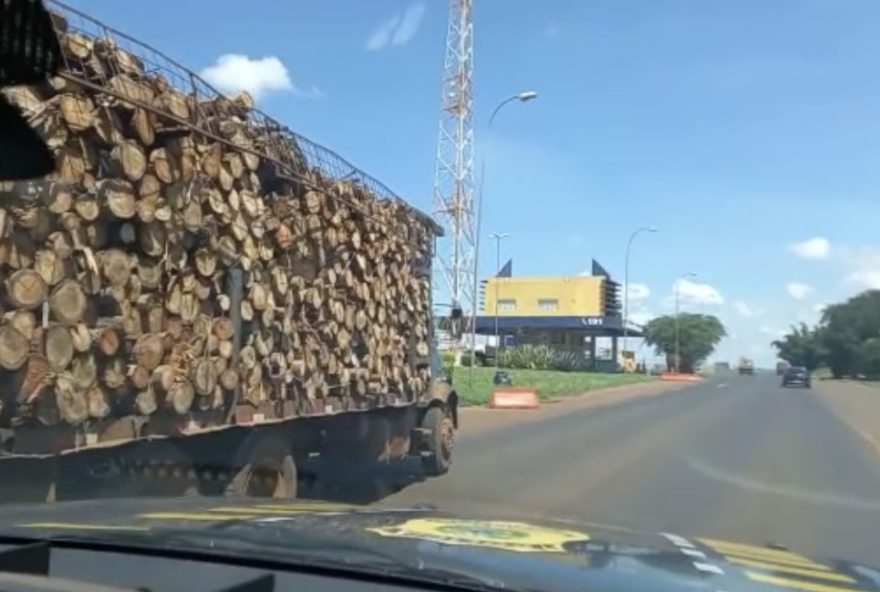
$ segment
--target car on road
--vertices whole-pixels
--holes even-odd
[[[798,386],[810,388],[811,384],[811,379],[809,371],[806,368],[798,366],[793,366],[788,368],[783,375],[782,384],[783,387]]]

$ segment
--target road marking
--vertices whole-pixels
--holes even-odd
[[[713,539],[701,539],[702,542],[722,554],[742,556],[746,558],[768,561],[775,561],[797,565],[804,567],[823,569],[827,568],[802,555],[787,550],[775,549],[760,546]]]
[[[693,543],[692,543],[685,538],[678,535],[673,534],[669,533],[662,533],[662,536],[668,539],[674,544],[679,547],[688,547],[692,548],[694,547]]]
[[[817,579],[822,579],[856,584],[856,580],[844,574],[828,571],[822,571],[797,567],[762,562],[748,559],[742,559],[731,557],[726,557],[729,562],[750,567],[809,577]]]
[[[706,476],[745,489],[757,492],[791,498],[810,503],[840,506],[849,510],[857,509],[873,511],[880,511],[880,501],[871,499],[857,498],[849,496],[817,492],[806,492],[798,488],[779,485],[753,479],[718,469],[694,458],[687,458],[686,462],[694,469]]]
[[[712,564],[699,562],[693,562],[693,566],[697,569],[704,572],[711,573],[718,575],[724,575],[724,570],[717,566]]]
[[[754,581],[789,588],[800,590],[807,592],[861,592],[860,590],[852,588],[847,588],[792,579],[788,578],[773,576],[761,573],[746,571],[746,576]]]
[[[729,385],[727,384],[729,383],[724,382],[717,385],[716,384],[716,388],[723,388]]]
[[[695,549],[689,548],[680,548],[682,553],[689,556],[703,559],[707,558],[706,554],[701,551]]]

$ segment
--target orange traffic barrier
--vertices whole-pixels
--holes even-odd
[[[489,403],[489,407],[493,409],[536,409],[539,405],[539,401],[535,388],[504,386],[495,388],[490,397]]]
[[[661,380],[666,381],[693,382],[701,382],[704,377],[694,374],[668,373],[663,373],[661,376]]]

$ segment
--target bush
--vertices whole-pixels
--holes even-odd
[[[540,345],[522,345],[502,350],[498,355],[498,366],[503,368],[545,370],[553,370],[567,372],[584,371],[591,370],[588,360],[585,356],[571,352],[557,352],[546,346]]]
[[[479,355],[480,354],[475,354],[472,358],[471,352],[469,351],[463,353],[460,360],[460,365],[464,367],[468,367],[472,366],[477,367],[484,366],[483,361]]]
[[[506,368],[520,369],[551,370],[555,368],[556,354],[548,346],[522,345],[511,348],[505,349],[498,353],[498,366]]]
[[[453,367],[455,363],[455,352],[451,351],[442,351],[441,354],[442,363],[445,368]]]

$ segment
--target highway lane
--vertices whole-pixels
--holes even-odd
[[[802,552],[880,564],[880,454],[830,412],[822,398],[812,390],[780,389],[776,375],[732,376],[655,397],[635,399],[614,406],[580,410],[542,422],[513,425],[481,433],[464,434],[458,441],[453,468],[448,475],[412,485],[380,502],[392,506],[427,503],[455,511],[477,511],[529,517],[559,517],[652,531],[670,531],[693,536],[706,536],[760,543],[783,543]]]

